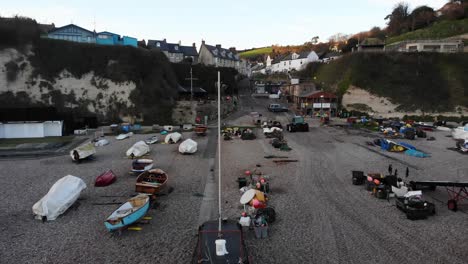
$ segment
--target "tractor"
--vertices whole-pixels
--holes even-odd
[[[292,118],[292,122],[286,126],[287,130],[290,132],[307,132],[309,131],[309,127],[308,123],[305,122],[303,117],[301,116],[295,116]]]

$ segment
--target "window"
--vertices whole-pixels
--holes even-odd
[[[284,62],[284,66],[286,66],[286,62]]]
[[[158,47],[160,47],[160,42],[157,42],[156,45]]]
[[[175,48],[173,49],[178,50],[178,46],[177,45],[173,47]]]
[[[291,65],[291,61],[289,61],[289,65]]]

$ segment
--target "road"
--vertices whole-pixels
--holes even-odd
[[[379,200],[370,195],[362,186],[351,185],[351,170],[360,170],[367,172],[385,172],[390,163],[402,173],[410,166],[410,179],[467,180],[468,175],[458,173],[466,170],[466,156],[446,149],[447,145],[453,143],[442,133],[431,133],[438,139],[434,143],[421,139],[410,143],[431,153],[433,158],[421,159],[394,153],[383,153],[380,149],[367,147],[365,141],[371,140],[376,135],[330,127],[320,127],[317,121],[313,121],[311,131],[307,133],[286,133],[285,137],[293,151],[287,153],[275,151],[265,138],[257,132],[259,138],[254,141],[239,141],[235,143],[224,143],[223,151],[230,155],[223,169],[225,197],[225,209],[230,217],[239,216],[238,197],[235,179],[242,173],[242,169],[252,169],[261,164],[260,170],[271,177],[272,192],[270,202],[278,214],[278,221],[270,226],[270,238],[261,240],[255,239],[252,234],[248,234],[248,245],[256,263],[403,263],[407,262],[434,263],[468,263],[467,241],[468,223],[466,216],[466,207],[460,212],[455,213],[448,210],[445,205],[446,197],[443,189],[427,194],[426,198],[437,204],[437,215],[424,220],[410,221],[395,206],[393,200]],[[279,120],[285,125],[291,114],[281,113],[275,114],[265,111],[270,100],[253,98],[244,93],[241,108],[244,114],[251,111],[262,113],[264,117]],[[284,154],[300,162],[278,166],[262,157],[271,154]],[[228,121],[233,124],[248,120],[244,116]]]

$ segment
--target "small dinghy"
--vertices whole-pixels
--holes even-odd
[[[133,132],[129,132],[129,133],[124,134],[120,134],[115,138],[118,140],[122,140],[128,138],[133,135]]]
[[[90,157],[96,153],[96,150],[93,144],[94,143],[89,142],[87,143],[77,147],[70,151],[70,155],[73,161],[78,162],[81,160],[85,159]]]
[[[190,139],[186,139],[186,140],[182,142],[179,146],[179,152],[182,154],[192,154],[196,152],[198,144],[194,140]]]
[[[149,145],[157,143],[159,140],[160,139],[156,136],[152,136],[154,137],[151,137],[145,140],[145,143]]]
[[[70,175],[68,175],[55,182],[47,194],[34,204],[32,208],[35,218],[41,220],[46,221],[55,220],[58,216],[62,214],[71,206],[72,206],[79,197],[82,190],[86,189],[86,185],[83,180],[78,177]]]
[[[98,176],[97,177],[95,181],[95,187],[104,187],[109,185],[115,182],[116,180],[116,176],[113,172],[112,170],[107,170],[107,171]]]
[[[132,172],[138,173],[139,171],[140,173],[149,170],[153,167],[153,160],[151,159],[137,159],[132,162]]]
[[[127,150],[126,155],[131,158],[141,157],[149,153],[150,149],[148,145],[143,141],[137,141],[132,147]]]
[[[140,174],[137,178],[135,188],[136,192],[154,195],[164,188],[165,188],[168,178],[167,174],[163,170],[159,169],[151,169],[153,170],[146,171]]]
[[[149,196],[144,194],[140,194],[130,199],[122,205],[109,216],[104,223],[106,227],[109,231],[117,231],[129,226],[130,225],[135,223],[145,216],[149,208],[150,202]]]
[[[166,135],[165,139],[165,143],[168,144],[174,144],[178,142],[180,139],[181,141],[182,135],[180,133],[176,132],[172,133],[171,133],[167,135]]]

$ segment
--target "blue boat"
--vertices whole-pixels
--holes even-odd
[[[104,223],[106,227],[109,231],[117,231],[122,229],[130,225],[135,223],[145,216],[149,209],[150,203],[150,199],[148,195],[144,194],[140,194],[130,199],[111,214]]]

